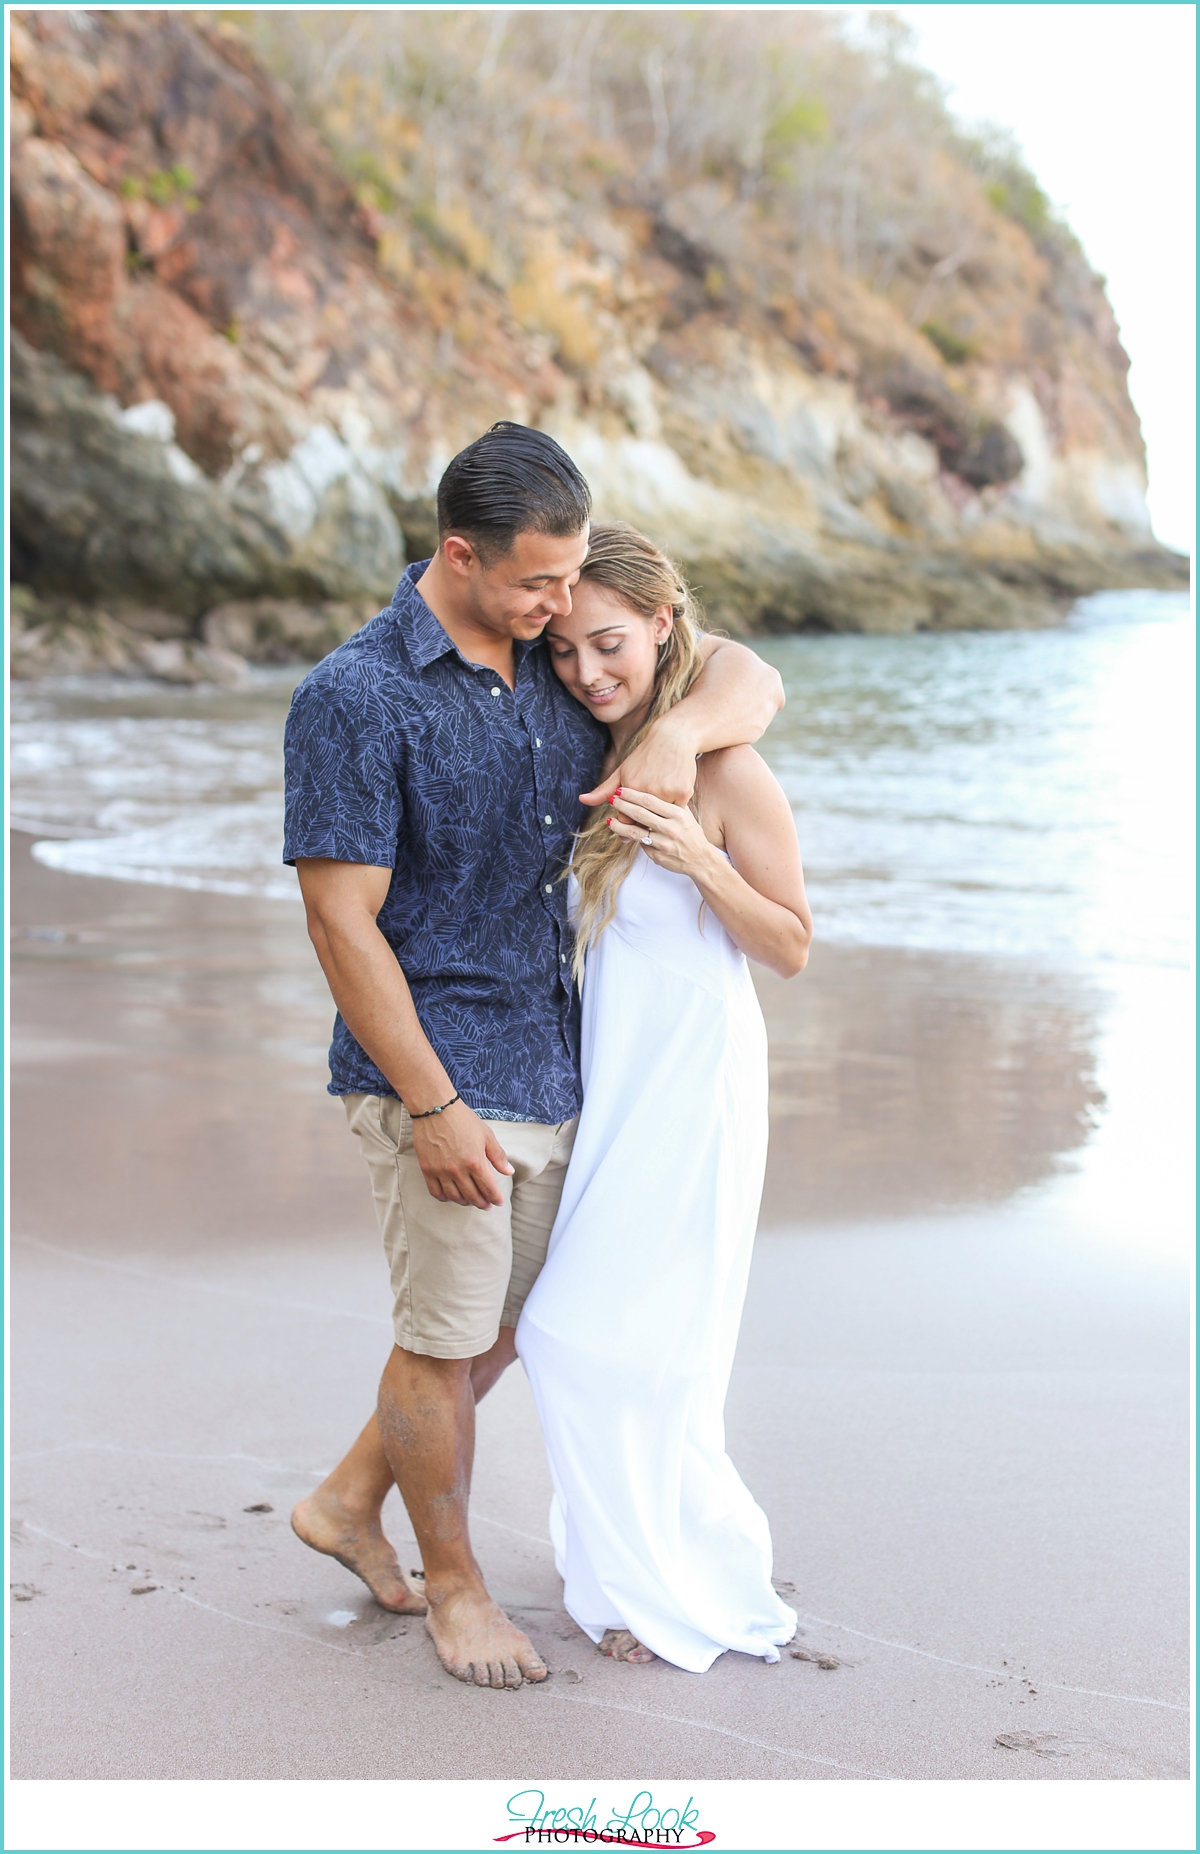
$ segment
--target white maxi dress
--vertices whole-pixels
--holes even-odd
[[[766,1032],[745,958],[701,901],[694,883],[641,855],[620,889],[617,916],[589,951],[583,994],[583,1108],[547,1260],[521,1315],[516,1338],[544,1430],[554,1490],[550,1526],[567,1612],[595,1642],[610,1628],[626,1628],[661,1659],[701,1673],[726,1649],[773,1661],[796,1630],[796,1616],[771,1587],[772,1551],[768,1523],[725,1452],[723,1409],[742,1311],[764,1172],[767,1135]]]

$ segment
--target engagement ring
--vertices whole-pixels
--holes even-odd
[[[647,833],[642,837],[642,842],[646,847],[650,847],[652,843],[652,837],[651,833]]]

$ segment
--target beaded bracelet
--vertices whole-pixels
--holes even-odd
[[[444,1104],[425,1111],[419,1114],[409,1114],[410,1120],[438,1115],[445,1111],[450,1106],[455,1104],[461,1099],[457,1092],[453,1098]]]

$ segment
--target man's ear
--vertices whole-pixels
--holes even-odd
[[[448,567],[456,574],[465,575],[471,571],[472,565],[478,561],[478,556],[469,541],[461,536],[452,534],[444,538],[441,544],[441,550]]]

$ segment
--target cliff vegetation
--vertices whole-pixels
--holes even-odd
[[[1074,594],[1110,584],[1179,584],[1185,565],[1154,542],[1146,513],[1144,455],[1117,329],[1099,278],[1010,145],[962,133],[892,17],[811,11],[265,11],[238,14],[27,12],[13,15],[13,542],[28,673],[54,665],[83,608],[109,656],[145,662],[145,635],[173,638],[178,674],[210,674],[220,659],[327,648],[433,543],[432,491],[447,457],[497,416],[550,428],[588,471],[600,513],[634,519],[683,557],[715,620],[732,628],[899,629],[1048,622]]]

